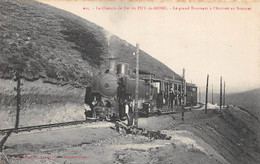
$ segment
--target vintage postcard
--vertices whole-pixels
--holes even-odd
[[[0,0],[0,7],[0,164],[55,163],[73,164],[92,163],[178,163],[255,164],[260,163],[260,39],[260,1],[254,0],[127,0]]]

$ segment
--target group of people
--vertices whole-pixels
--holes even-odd
[[[93,101],[90,103],[86,103],[86,102],[84,103],[85,111],[84,113],[87,120],[87,116],[88,117],[96,118],[97,116],[97,112],[104,111],[104,115],[109,115],[111,110],[112,106],[111,100],[107,99],[97,100],[97,98],[98,97],[94,96]]]
[[[106,98],[102,98],[98,96],[94,95],[92,95],[91,91],[88,87],[86,93],[85,97],[85,101],[84,106],[85,110],[84,112],[86,119],[89,118],[96,118],[98,113],[99,116],[101,114],[105,116],[106,117],[112,117],[112,119],[127,119],[130,125],[133,119],[133,102],[131,97],[130,96],[126,97],[123,99],[118,100],[119,102],[119,106],[118,117],[115,111],[116,106],[115,108],[116,103],[115,103],[113,98],[110,99]]]
[[[169,93],[169,100],[168,104],[170,108],[171,107],[173,110],[174,105],[180,105],[181,101],[181,93],[178,91],[174,91],[172,87]],[[168,99],[166,94],[163,94],[162,92],[158,94],[157,99],[157,108],[160,109],[163,107],[163,104],[166,104]]]
[[[182,96],[181,92],[177,91],[173,91],[173,89],[172,87],[169,94],[169,98],[170,102],[169,106],[173,109],[173,106],[176,105],[181,105],[182,100],[183,96]]]
[[[97,116],[97,114],[96,114],[99,109],[96,108],[102,108],[104,112],[103,113],[106,118],[107,119],[111,120],[115,119],[115,120],[119,118],[119,119],[124,120],[126,119],[128,123],[128,125],[132,125],[133,123],[133,118],[134,114],[133,103],[131,99],[126,99],[119,109],[119,116],[113,115],[113,111],[111,112],[112,105],[110,101],[109,100],[105,100],[103,103],[96,100],[96,97],[94,97],[94,99],[90,105],[86,103],[84,103],[85,111],[84,113],[86,118],[96,118]]]
[[[93,101],[89,102],[88,101],[84,103],[85,112],[84,113],[87,120],[87,117],[91,117],[95,118],[96,117],[96,113],[94,109],[94,107],[98,104],[96,96],[95,98],[94,96]]]

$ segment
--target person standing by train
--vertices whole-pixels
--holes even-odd
[[[179,95],[178,97],[178,91],[175,91],[175,105],[179,105],[178,103],[178,99]]]
[[[87,87],[86,90],[85,98],[84,103],[85,111],[84,113],[87,118],[87,116],[89,117],[93,117],[93,113],[94,107],[95,104],[93,104],[94,98],[95,100],[94,96],[91,91],[92,89],[91,87]],[[88,106],[89,108],[90,106],[90,112],[89,110]]]
[[[173,109],[173,107],[175,99],[175,95],[173,89],[172,87],[169,93],[170,98],[169,96],[170,104],[171,109]]]
[[[88,117],[92,117],[92,114],[90,106],[88,104],[84,103],[84,109],[85,107],[84,111],[85,110],[84,112],[86,120],[87,120]]]
[[[163,94],[161,93],[159,93],[157,97],[157,108],[160,110],[163,106]]]
[[[110,100],[105,100],[105,116],[108,121],[109,116],[110,118],[112,104]]]
[[[134,117],[133,110],[133,103],[131,98],[130,98],[126,101],[125,106],[125,111],[127,119],[127,122],[128,126],[132,126],[133,124],[133,115]]]
[[[118,82],[117,93],[117,97],[119,106],[118,113],[119,119],[124,119],[125,115],[125,109],[124,111],[125,105],[124,107],[126,96],[126,90],[124,80],[121,76],[121,78],[119,78]]]

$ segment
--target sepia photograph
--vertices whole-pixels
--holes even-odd
[[[260,164],[260,158],[260,1],[256,0],[0,0],[0,164],[135,164]]]

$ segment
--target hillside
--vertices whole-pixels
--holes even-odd
[[[236,93],[226,94],[225,103],[225,105],[235,105],[235,106],[243,108],[252,114],[257,116],[260,120],[260,101],[259,103],[260,97],[260,88],[252,90]],[[214,103],[220,104],[219,103],[219,93],[217,93],[213,95],[214,99]],[[201,99],[203,103],[205,100],[205,95],[206,94],[202,93],[202,97]],[[209,98],[208,98],[210,103],[212,102],[211,93],[209,93]]]
[[[108,56],[112,54],[119,57],[119,61],[123,61],[129,63],[131,68],[135,68],[135,58],[132,54],[135,50],[134,46],[121,39],[102,28],[86,20],[65,11],[37,2],[26,0],[21,1],[13,0],[2,0],[0,3],[0,57],[0,77],[4,79],[12,79],[15,71],[20,71],[26,80],[33,81],[43,78],[43,81],[62,85],[69,84],[80,87],[88,85],[92,76],[104,71],[108,66]],[[174,76],[178,79],[182,78],[166,66],[143,51],[141,49],[140,54],[140,70],[150,71],[158,77],[166,76],[170,77]]]
[[[256,115],[259,119],[260,121],[260,88],[256,89],[239,93],[228,94],[226,100],[227,103],[225,104],[233,104],[239,107],[245,108],[247,110],[254,115]]]
[[[0,128],[4,128],[13,127],[15,119],[16,100],[14,88],[16,84],[13,80],[15,72],[20,71],[23,77],[22,82],[23,84],[21,94],[21,111],[20,126],[42,124],[83,119],[84,109],[83,105],[85,93],[85,87],[90,84],[92,76],[101,72],[105,72],[108,67],[108,57],[111,55],[117,56],[119,60],[129,63],[131,69],[135,68],[135,56],[132,55],[136,50],[134,46],[121,39],[95,24],[68,12],[31,0],[1,0],[0,3],[0,117]],[[153,73],[159,78],[166,76],[173,76],[177,79],[182,78],[163,64],[140,49],[140,69]]]

